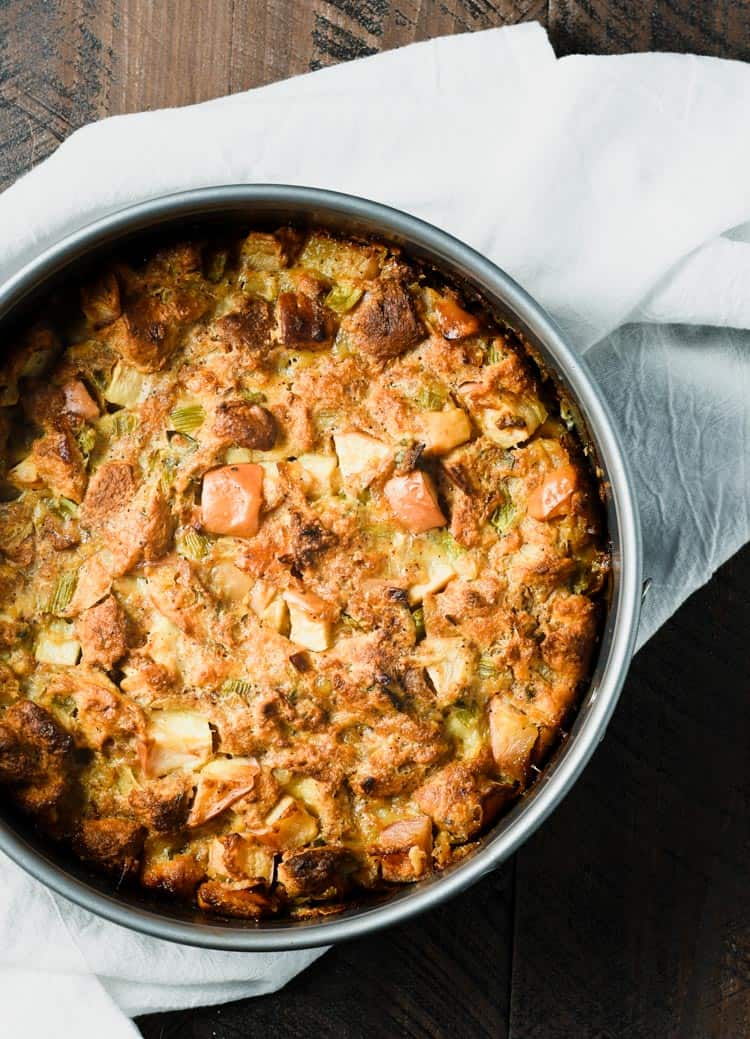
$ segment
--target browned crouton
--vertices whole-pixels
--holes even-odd
[[[277,305],[278,337],[280,343],[293,349],[314,349],[326,347],[332,343],[336,333],[336,319],[334,313],[325,306],[309,296],[302,293],[285,292],[280,294]]]
[[[124,508],[131,502],[135,494],[136,484],[132,467],[128,463],[115,461],[103,464],[91,477],[81,510],[81,523],[88,528],[99,526],[115,513]]]
[[[51,430],[34,442],[30,456],[39,478],[57,494],[79,503],[83,500],[87,482],[87,476],[83,456],[73,433],[68,429]]]
[[[50,824],[57,823],[63,800],[69,789],[73,740],[48,711],[32,701],[21,700],[8,707],[0,717],[0,782],[10,786],[12,797],[21,808],[35,815],[43,822]]]
[[[76,621],[76,635],[81,644],[83,659],[86,664],[93,666],[99,666],[109,671],[120,658],[127,652],[127,624],[125,615],[117,600],[111,594],[100,603],[86,610]]]
[[[190,853],[176,854],[170,858],[157,858],[150,860],[144,865],[141,875],[141,883],[146,887],[164,894],[185,899],[192,897],[196,888],[205,878],[206,874],[205,870]]]
[[[142,785],[133,789],[129,797],[129,803],[139,818],[154,831],[162,833],[181,829],[186,821],[193,785],[192,778],[181,772],[175,772],[161,778],[143,781]]]
[[[394,279],[383,279],[371,284],[357,308],[345,319],[343,326],[353,340],[357,348],[378,360],[387,360],[397,356],[414,346],[425,337],[425,332],[417,317],[411,297],[401,282]]]
[[[229,351],[243,355],[262,354],[270,348],[272,327],[274,323],[273,310],[269,303],[261,299],[247,299],[239,311],[228,314],[212,323],[209,330],[210,339],[220,343]]]
[[[261,918],[275,913],[279,908],[279,897],[268,892],[264,885],[249,885],[241,886],[213,881],[207,881],[201,885],[198,891],[198,903],[201,908],[226,916],[253,919]]]
[[[359,869],[360,864],[355,854],[345,847],[333,845],[301,849],[287,854],[278,867],[278,881],[282,883],[289,898],[328,899],[341,896],[351,885],[351,875]]]
[[[222,443],[258,450],[269,450],[274,446],[277,435],[276,421],[270,411],[262,406],[241,400],[220,403],[214,417],[212,433]]]
[[[119,284],[113,271],[109,271],[95,281],[83,287],[81,291],[81,307],[87,320],[97,329],[110,324],[121,315],[121,305]]]
[[[138,869],[146,831],[144,827],[131,821],[115,817],[107,818],[82,820],[73,841],[75,851],[83,860],[91,863],[104,871],[122,879],[135,873]]]
[[[432,822],[427,816],[417,818],[401,820],[388,826],[381,832],[377,841],[372,850],[381,862],[381,874],[384,880],[392,882],[405,882],[417,880],[429,871],[432,852]]]
[[[121,317],[111,325],[110,345],[128,362],[141,371],[152,372],[163,368],[179,344],[182,335],[188,325],[196,321],[207,310],[208,300],[197,289],[188,285],[183,288],[176,287],[168,294],[143,295],[127,304]]]
[[[151,486],[143,489],[129,506],[114,516],[110,526],[115,569],[118,574],[125,573],[140,560],[153,561],[162,557],[169,548],[174,528],[175,518],[164,495],[158,486]]]
[[[465,763],[456,762],[439,771],[414,792],[414,800],[425,813],[431,817],[437,826],[448,831],[452,837],[459,841],[466,841],[476,834],[496,816],[502,806],[515,792],[515,786],[502,786],[477,773]]]

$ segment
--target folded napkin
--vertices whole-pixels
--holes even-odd
[[[587,358],[615,413],[634,469],[645,536],[645,571],[654,580],[639,633],[641,643],[750,536],[747,440],[750,421],[750,315],[750,183],[750,137],[742,132],[750,102],[750,69],[743,64],[697,57],[652,54],[555,59],[544,31],[535,24],[431,41],[190,108],[113,118],[79,130],[50,158],[0,196],[0,227],[4,228],[0,281],[45,247],[97,217],[158,194],[212,184],[266,182],[305,184],[356,193],[411,211],[464,239],[504,267],[547,307]],[[204,952],[141,937],[100,920],[50,894],[3,859],[0,874],[5,897],[0,905],[0,1001],[7,1033],[46,1036],[52,1023],[83,1038],[106,1030],[111,1039],[135,1033],[123,1015],[223,1001],[277,989],[322,951],[271,955]]]

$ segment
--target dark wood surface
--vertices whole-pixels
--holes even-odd
[[[278,994],[224,1006],[141,1018],[138,1025],[146,1039],[300,1039],[312,1036],[531,1039],[741,1039],[750,1035],[750,894],[746,880],[750,835],[749,689],[747,656],[750,621],[750,549],[743,551],[685,606],[637,657],[609,732],[581,780],[557,812],[505,868],[444,908],[407,926],[333,950]],[[663,49],[750,59],[750,1],[741,0],[434,0],[0,0],[0,188],[48,155],[75,127],[105,115],[194,102],[433,36],[537,19],[546,24],[558,54]]]

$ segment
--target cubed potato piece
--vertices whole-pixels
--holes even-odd
[[[421,437],[425,442],[425,455],[442,455],[463,444],[471,438],[471,424],[465,411],[460,408],[449,406],[440,411],[429,411],[420,416],[420,425]]]
[[[300,801],[289,795],[285,795],[266,817],[264,829],[257,834],[259,840],[272,849],[279,851],[293,850],[311,843],[317,838],[319,831],[318,821],[303,805]]]
[[[253,791],[261,768],[255,758],[218,758],[208,763],[199,773],[195,798],[186,824],[191,827],[199,826],[216,816]]]
[[[452,564],[443,559],[438,558],[428,560],[428,576],[427,581],[411,586],[408,592],[409,604],[415,605],[423,600],[426,595],[436,593],[444,589],[451,580],[456,577],[456,571]]]
[[[385,484],[384,494],[389,506],[395,517],[404,527],[414,533],[420,533],[445,525],[446,519],[439,506],[434,485],[427,474],[418,469],[406,475],[393,477]]]
[[[389,445],[368,434],[357,431],[334,434],[334,443],[342,479],[347,492],[355,496],[363,491],[373,480],[392,453]]]
[[[255,463],[244,463],[212,469],[204,475],[201,504],[202,522],[207,531],[214,534],[242,537],[252,537],[258,532],[260,511],[263,500],[263,468]]]
[[[232,833],[221,837],[214,838],[209,844],[207,873],[213,878],[223,877],[235,880],[250,880],[261,881],[270,887],[274,876],[274,852],[258,843],[255,837]]]
[[[289,637],[291,641],[313,652],[322,652],[330,648],[332,644],[332,626],[330,620],[311,616],[307,611],[287,602],[290,624],[290,632]]]
[[[471,685],[474,675],[475,651],[468,642],[460,638],[448,638],[428,637],[418,645],[417,660],[426,670],[437,694],[438,702],[442,705],[453,703]]]
[[[532,754],[539,738],[538,727],[513,705],[505,702],[498,697],[493,697],[489,707],[489,724],[492,753],[498,769],[503,776],[517,782],[525,782]]]
[[[35,649],[35,657],[37,662],[63,666],[73,666],[77,663],[81,653],[81,644],[74,636],[74,625],[62,621],[54,621],[41,631]]]
[[[381,866],[381,874],[384,880],[397,883],[415,881],[430,872],[432,849],[432,820],[425,815],[414,819],[400,820],[388,826],[381,832],[377,841],[372,850],[379,859]]]
[[[209,759],[213,751],[213,738],[208,718],[196,712],[173,710],[152,712],[149,722],[142,763],[147,777],[161,776],[180,768],[191,770],[198,768]]]
[[[338,466],[337,456],[333,455],[316,454],[310,453],[301,455],[297,458],[307,478],[306,492],[311,498],[315,498],[334,493],[336,489],[336,478]]]

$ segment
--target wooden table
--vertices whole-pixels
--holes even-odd
[[[138,1022],[146,1039],[229,1039],[233,1037],[426,1037],[521,1039],[740,1039],[750,1035],[750,889],[746,881],[750,848],[750,705],[747,654],[750,619],[750,549],[745,549],[690,601],[637,657],[609,732],[578,785],[555,814],[507,867],[450,904],[410,925],[332,951],[278,994],[216,1008],[144,1017]],[[428,37],[535,19],[546,23],[557,53],[668,49],[750,59],[750,4],[744,0],[455,0],[0,0],[0,187],[45,157],[76,127],[102,115],[194,102]]]

